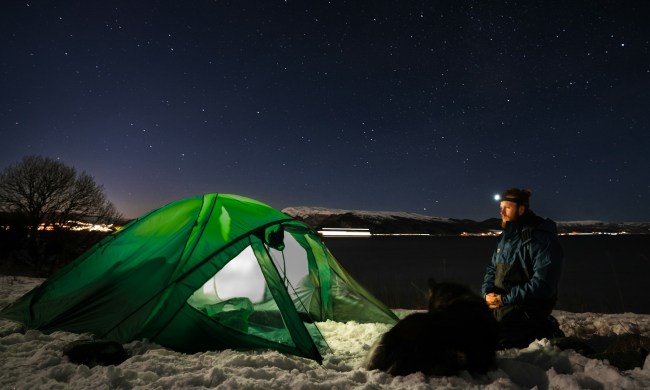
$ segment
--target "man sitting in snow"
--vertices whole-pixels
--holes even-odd
[[[499,324],[499,349],[527,347],[535,339],[551,338],[564,336],[557,323],[551,314],[557,299],[558,285],[562,271],[563,251],[557,237],[556,223],[549,219],[544,219],[534,214],[529,205],[531,191],[513,188],[506,191],[500,196],[500,206],[503,231],[501,235],[491,261],[487,268],[482,288],[483,295]]]

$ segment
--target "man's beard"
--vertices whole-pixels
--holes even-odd
[[[506,221],[504,217],[502,217],[501,224],[501,228],[504,229],[506,228],[506,224],[509,222],[515,222],[518,220],[518,216],[516,215],[514,215],[514,216]]]

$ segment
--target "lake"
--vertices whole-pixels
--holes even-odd
[[[420,309],[425,306],[425,295],[428,277],[441,281],[451,281],[465,284],[479,294],[485,270],[496,244],[496,237],[377,236],[366,238],[325,238],[324,242],[337,259],[358,281],[378,298],[392,308]],[[625,312],[650,313],[650,294],[647,286],[650,275],[650,235],[622,235],[614,236],[591,235],[587,236],[561,236],[560,240],[564,249],[564,267],[556,309],[577,312],[621,313]]]

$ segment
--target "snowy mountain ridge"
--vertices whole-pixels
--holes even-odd
[[[372,233],[387,234],[420,234],[453,235],[464,233],[473,233],[478,234],[492,232],[500,230],[500,218],[495,218],[479,221],[429,216],[411,212],[385,211],[350,210],[319,207],[297,206],[284,208],[281,212],[306,223],[315,228],[360,228],[369,229]],[[641,234],[650,234],[650,222],[636,222],[616,223],[597,220],[576,220],[572,221],[556,221],[560,233],[598,233],[611,234],[618,233]]]
[[[282,210],[282,212],[298,219],[307,218],[307,217],[316,215],[323,216],[331,216],[347,214],[354,214],[375,219],[383,219],[406,218],[425,221],[433,221],[448,222],[453,221],[449,218],[446,218],[430,216],[409,212],[391,211],[375,211],[355,210],[335,209],[320,207],[295,206],[297,207],[288,207]]]
[[[494,219],[482,222],[430,216],[408,212],[350,210],[300,206],[301,207],[287,207],[281,211],[292,217],[302,221],[315,228],[360,228],[367,229],[374,234],[419,234],[456,235],[464,232],[477,233],[484,231],[488,231],[498,228],[498,220]]]

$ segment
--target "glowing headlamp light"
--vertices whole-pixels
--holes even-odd
[[[528,206],[528,204],[521,199],[522,198],[511,196],[505,196],[498,194],[493,196],[496,202],[507,201],[512,202],[517,204],[520,205]]]

